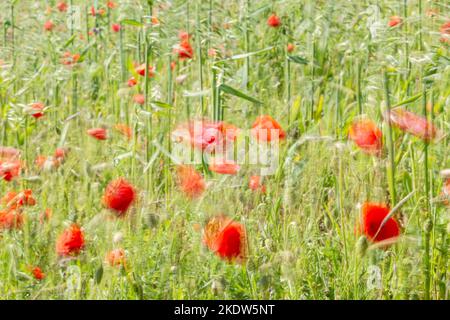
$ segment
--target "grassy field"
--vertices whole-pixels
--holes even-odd
[[[0,5],[0,265],[0,299],[449,299],[450,187],[450,77],[450,4],[443,0],[364,0],[358,1],[238,0],[228,1],[88,0],[1,0]],[[204,159],[181,171],[179,158],[172,152],[177,146],[187,154],[194,150],[173,136],[191,120],[240,128],[235,141],[244,142],[259,115],[270,115],[282,128],[277,150],[279,156],[274,171],[249,186],[250,176],[262,176],[261,165],[242,163],[236,174],[220,174]],[[375,236],[363,220],[366,203],[377,204],[391,213],[375,223]],[[211,218],[223,214],[233,221],[215,231]],[[121,177],[134,186],[119,194],[110,194]],[[378,241],[390,222],[398,228],[398,235]],[[226,238],[224,230],[232,225],[239,238]],[[391,110],[411,111],[396,115]],[[129,208],[124,197],[133,198]]]

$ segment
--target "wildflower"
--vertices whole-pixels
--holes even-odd
[[[116,124],[114,127],[115,129],[123,135],[130,139],[132,138],[132,129],[128,126],[125,124]]]
[[[44,25],[44,30],[48,31],[52,31],[54,27],[54,23],[50,20],[49,20],[45,22]]]
[[[34,118],[38,119],[44,115],[44,110],[45,106],[44,104],[40,102],[35,102],[37,103],[32,103],[30,106],[30,110],[31,114]]]
[[[295,45],[291,43],[290,42],[287,46],[287,51],[288,53],[292,53],[295,49]]]
[[[450,43],[450,21],[447,21],[447,22],[442,25],[441,25],[440,29],[441,37],[440,41],[444,43]]]
[[[391,17],[390,18],[390,19],[388,23],[388,26],[392,28],[393,27],[400,25],[403,21],[401,17],[397,16],[393,16]]]
[[[244,261],[246,258],[246,234],[245,227],[239,223],[234,221],[227,217],[220,215],[209,220],[203,231],[203,242],[207,247],[221,258],[230,262],[235,261]]]
[[[8,230],[19,229],[22,227],[24,220],[22,213],[20,211],[12,210],[7,210],[5,211],[0,211],[0,231],[3,230]]]
[[[140,65],[135,68],[135,72],[142,76],[145,76],[146,74],[146,65],[145,63]],[[154,77],[155,73],[154,74],[155,69],[154,67],[149,65],[148,68],[148,77],[150,78]]]
[[[40,267],[33,267],[31,271],[33,275],[34,278],[39,281],[43,280],[46,276],[42,271]]]
[[[281,140],[285,139],[286,135],[281,127],[278,122],[268,115],[260,115],[255,121],[252,126],[251,132],[255,137],[258,141],[266,141],[270,142],[277,136]]]
[[[189,59],[193,58],[193,49],[190,43],[190,36],[187,32],[183,31],[180,31],[179,34],[180,43],[174,47],[174,52],[176,55],[177,53],[180,60]]]
[[[196,198],[200,196],[204,192],[205,188],[205,183],[200,173],[195,170],[192,166],[183,166],[178,167],[177,171],[178,175],[178,181],[179,187],[184,194],[191,198]]]
[[[281,26],[281,21],[279,17],[275,14],[271,14],[268,19],[267,22],[268,26],[275,28]]]
[[[61,60],[61,63],[68,66],[75,64],[80,61],[81,56],[78,54],[73,54],[69,52],[65,52]]]
[[[20,161],[7,161],[3,162],[0,162],[0,178],[2,178],[6,181],[11,182],[15,177],[19,176],[21,169],[21,165]]]
[[[349,138],[359,147],[366,153],[371,154],[380,155],[382,150],[382,131],[378,128],[374,122],[368,119],[359,119],[361,120],[354,121],[350,128],[349,133]]]
[[[397,221],[392,217],[387,220],[385,224],[381,227],[383,221],[389,213],[390,211],[389,207],[384,204],[374,203],[364,203],[362,210],[362,217],[363,221],[362,230],[364,234],[368,237],[368,239],[374,242],[378,242],[390,239],[396,238],[400,235],[400,230]]]
[[[121,29],[121,25],[116,23],[117,24],[112,24],[112,31],[116,33],[118,33]]]
[[[209,49],[208,50],[208,56],[212,58],[216,57],[217,56],[217,52],[216,49],[212,48],[211,48]]]
[[[265,186],[261,184],[261,177],[259,176],[251,176],[249,182],[249,187],[252,191],[256,191],[261,190],[262,194],[266,192],[266,188]]]
[[[409,133],[417,137],[426,141],[431,141],[437,137],[438,131],[431,122],[430,122],[425,118],[417,115],[409,111],[405,110],[401,108],[395,108],[390,111],[385,113],[385,118],[392,124],[397,127],[401,130]]]
[[[224,174],[235,175],[240,170],[240,166],[233,161],[231,160],[227,160],[220,158],[217,158],[213,159],[209,166],[209,170],[216,173],[220,174]]]
[[[65,229],[62,234],[58,238],[56,244],[56,251],[59,256],[75,256],[79,254],[83,250],[85,246],[84,234],[80,227],[76,224],[72,224],[69,228]]]
[[[0,163],[3,159],[5,161],[12,160],[16,160],[20,157],[21,151],[11,147],[1,147],[0,145]]]
[[[136,94],[135,96],[134,94],[133,100],[135,103],[140,105],[144,105],[145,101],[145,96],[142,94]]]
[[[107,3],[107,7],[110,9],[114,9],[118,6],[117,5],[116,3],[112,1],[108,1]]]
[[[134,201],[136,197],[136,192],[133,186],[129,182],[122,178],[120,178],[111,182],[110,182],[106,188],[103,198],[103,202],[106,207],[116,213],[116,215],[120,217],[125,215],[126,211],[127,211]]]
[[[31,189],[27,189],[18,193],[14,191],[11,191],[6,194],[1,200],[2,204],[9,209],[17,209],[22,207],[23,206],[33,206],[36,204],[36,200],[34,198],[32,194],[32,190]]]
[[[205,120],[193,120],[186,124],[180,125],[172,134],[174,139],[179,142],[188,142],[191,146],[203,151],[211,153],[216,151],[219,153],[224,150],[217,150],[220,146],[223,149],[236,140],[239,129],[232,125],[222,122],[216,122]]]
[[[60,1],[57,5],[57,9],[61,12],[66,12],[68,8],[68,7],[67,3],[64,1]]]
[[[57,159],[61,161],[65,159],[67,155],[69,150],[65,148],[58,148],[55,150],[54,157]]]
[[[107,138],[107,130],[103,128],[93,128],[88,130],[87,129],[87,133],[91,136],[99,140],[106,140]]]
[[[114,249],[107,253],[106,257],[106,261],[110,264],[109,265],[113,267],[122,265],[124,266],[126,261],[125,260],[125,251],[122,249]]]
[[[137,84],[137,80],[133,77],[131,77],[128,81],[128,85],[129,87],[133,87]]]

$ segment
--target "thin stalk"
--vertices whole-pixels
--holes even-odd
[[[389,185],[391,200],[391,206],[394,207],[396,203],[397,195],[396,196],[395,177],[395,158],[394,149],[393,132],[391,124],[389,120],[387,122],[387,142],[389,161],[389,165],[387,168],[388,183]],[[386,104],[386,111],[389,117],[391,110],[390,96],[389,89],[389,81],[388,76],[386,70],[383,70],[383,79],[384,89]]]

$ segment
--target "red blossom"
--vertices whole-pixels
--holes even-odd
[[[275,139],[276,136],[280,141],[286,138],[286,134],[283,130],[278,122],[268,115],[260,115],[255,121],[252,126],[251,134],[259,141],[267,141],[269,142]]]
[[[136,197],[136,192],[133,186],[127,181],[123,178],[120,178],[109,183],[105,190],[103,198],[103,202],[106,207],[116,213],[116,215],[120,217],[125,215],[125,214],[134,201]]]
[[[106,140],[107,138],[107,130],[103,128],[93,128],[88,130],[87,129],[87,133],[94,138],[100,140]]]
[[[85,246],[84,234],[80,227],[76,224],[72,224],[69,228],[65,229],[62,234],[58,238],[56,244],[56,251],[59,256],[75,256],[79,254],[83,250]]]
[[[349,138],[359,147],[366,153],[370,154],[381,155],[382,147],[382,131],[378,128],[374,122],[368,119],[359,119],[361,120],[354,121],[349,130]]]

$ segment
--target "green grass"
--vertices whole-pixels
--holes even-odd
[[[22,230],[0,232],[0,298],[5,299],[449,299],[449,210],[439,199],[443,184],[439,171],[450,167],[450,76],[448,44],[440,42],[439,27],[448,20],[449,5],[441,1],[387,1],[215,1],[145,1],[114,1],[120,6],[95,19],[89,14],[91,1],[71,1],[81,9],[81,24],[73,30],[66,24],[67,14],[55,10],[47,16],[46,6],[55,7],[56,1],[6,0],[0,2],[0,23],[3,27],[0,44],[0,128],[0,146],[11,146],[22,150],[26,171],[13,182],[0,181],[0,196],[11,190],[32,189],[38,205],[25,208],[26,222]],[[280,164],[275,174],[266,178],[267,194],[254,194],[247,186],[249,176],[256,173],[255,168],[244,166],[237,176],[206,175],[207,191],[199,200],[186,200],[175,184],[175,164],[161,150],[171,150],[170,132],[188,117],[205,117],[224,120],[242,128],[249,128],[258,114],[271,114],[289,134],[282,146]],[[414,190],[414,194],[395,215],[402,227],[402,238],[387,250],[369,247],[366,251],[354,231],[363,201],[376,201],[396,204]],[[221,212],[246,225],[250,251],[246,265],[225,263],[203,246],[201,233],[194,226]],[[427,115],[444,134],[440,140],[429,144],[389,126],[382,119],[382,112],[387,106],[387,93],[391,108],[406,100],[405,109],[424,115],[424,104],[434,102]],[[364,155],[347,138],[349,123],[362,112],[384,129],[385,145],[381,159]],[[124,176],[139,189],[139,199],[125,219],[116,219],[101,204],[103,192],[110,179]],[[61,262],[55,251],[55,239],[72,220],[78,222],[86,232],[86,249],[77,259]],[[37,155],[52,155],[58,145],[71,148],[66,162],[55,171],[39,171],[33,163]],[[171,51],[180,30],[189,30],[195,59],[179,62]],[[156,76],[131,89],[126,86],[134,61],[156,66]],[[122,246],[127,252],[127,268],[112,268],[104,262],[107,251]],[[37,121],[23,112],[23,106],[39,100],[48,106],[44,117]],[[65,51],[82,54],[82,62],[72,69],[59,62]],[[96,141],[86,134],[87,128],[107,126],[110,136],[106,141]],[[127,123],[135,132],[130,142],[112,129],[116,123]],[[267,27],[266,19],[274,11],[282,18],[283,26],[277,29]],[[33,280],[27,266],[40,266],[47,277],[41,282]],[[392,15],[403,16],[404,22],[400,28],[387,28],[387,22]],[[48,207],[54,212],[49,223],[39,224],[39,215]],[[148,97],[143,107],[132,103],[132,96],[139,91]],[[160,21],[160,26],[144,28],[152,11]],[[57,25],[52,33],[43,31],[43,23],[50,19]],[[289,60],[286,54],[286,43],[294,43],[296,48]],[[124,29],[118,35],[108,24],[121,22]],[[124,235],[121,243],[113,243],[113,236],[120,231]],[[208,57],[208,48],[218,49],[218,58]],[[440,12],[432,19],[424,13],[430,8]],[[103,30],[99,35],[87,35],[96,25]],[[181,75],[188,76],[182,85],[175,80]],[[177,61],[176,70],[170,71],[170,61]],[[389,80],[384,87],[383,71]],[[106,0],[96,2],[104,9]]]

